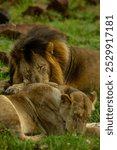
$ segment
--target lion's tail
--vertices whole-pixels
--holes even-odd
[[[9,60],[6,52],[0,52],[0,61],[1,61],[6,64],[10,63],[9,62]]]

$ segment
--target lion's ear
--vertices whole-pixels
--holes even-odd
[[[65,103],[70,104],[71,104],[71,99],[68,94],[62,94],[61,97],[61,104],[67,104]]]
[[[47,52],[53,55],[54,51],[54,44],[51,42],[50,42],[47,44],[46,51]]]

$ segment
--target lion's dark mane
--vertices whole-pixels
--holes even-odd
[[[26,60],[29,62],[31,61],[32,51],[33,51],[40,54],[40,55],[44,56],[46,48],[48,43],[53,40],[57,40],[66,41],[66,35],[64,33],[49,27],[43,26],[41,27],[37,27],[31,30],[28,34],[23,36],[18,40],[13,49],[11,52],[11,54],[14,58],[18,59],[18,58],[17,54],[19,50],[19,52],[23,52]]]

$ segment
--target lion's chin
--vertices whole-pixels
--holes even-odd
[[[67,121],[66,124],[66,128],[68,132],[73,133],[84,133],[86,129],[86,124],[82,119],[78,118],[77,119],[77,120],[72,119]]]

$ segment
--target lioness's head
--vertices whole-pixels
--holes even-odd
[[[65,43],[65,35],[59,31],[56,30],[51,28],[42,26],[34,29],[31,31],[26,35],[20,38],[16,43],[13,49],[10,53],[10,80],[11,84],[13,84],[25,82],[35,83],[36,82],[45,82],[52,81],[57,83],[62,84],[64,80],[63,73],[65,69],[68,59],[69,54],[67,45]]]
[[[91,93],[90,96],[88,96],[84,93],[80,91],[76,90],[75,91],[69,94],[63,94],[61,98],[60,113],[62,114],[64,121],[65,119],[66,124],[66,128],[68,131],[74,133],[72,132],[78,133],[85,132],[86,128],[86,123],[88,119],[91,115],[91,113],[94,108],[94,107],[96,100],[97,97],[95,92]]]

